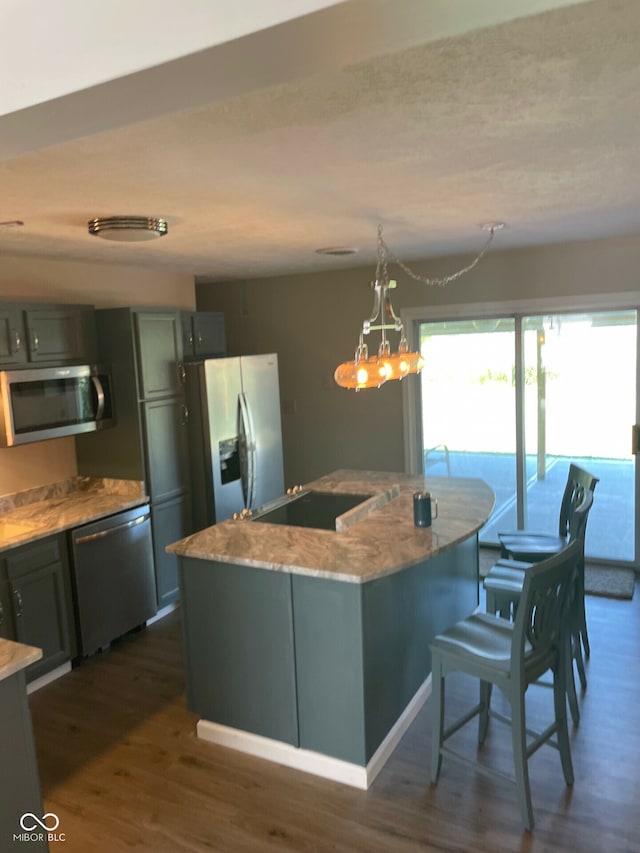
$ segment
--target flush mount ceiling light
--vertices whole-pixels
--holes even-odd
[[[115,217],[96,218],[89,221],[87,226],[89,234],[113,241],[124,242],[138,242],[151,240],[166,235],[168,230],[166,219],[136,216],[113,216]]]
[[[378,226],[376,277],[371,286],[374,290],[374,305],[370,318],[363,321],[354,360],[340,364],[335,370],[334,379],[339,386],[357,391],[363,388],[379,387],[388,380],[401,379],[408,375],[419,373],[425,363],[419,351],[410,353],[402,320],[394,312],[389,291],[396,287],[396,281],[388,279],[388,261],[394,262],[410,277],[427,285],[442,287],[473,269],[485,254],[494,236],[494,232],[504,227],[504,223],[489,223],[481,227],[490,232],[489,236],[480,252],[468,266],[444,278],[429,279],[414,272],[390,251],[382,236],[382,225]],[[373,331],[381,331],[381,338],[377,354],[369,357],[367,345],[363,337]],[[399,332],[400,336],[397,350],[393,355],[386,335],[387,331]]]

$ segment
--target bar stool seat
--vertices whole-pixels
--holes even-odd
[[[567,538],[550,534],[521,531],[523,532],[503,533],[499,534],[499,538],[503,557],[513,556],[521,561],[537,562],[557,553],[567,545]]]

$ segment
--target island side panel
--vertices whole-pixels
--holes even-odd
[[[298,746],[298,740],[291,585],[289,574],[218,562],[180,558],[179,569],[187,675],[188,707],[203,719]]]
[[[370,760],[379,746],[431,672],[430,642],[437,633],[471,614],[478,604],[478,554],[477,535],[422,563],[363,585],[363,641],[366,762]]]
[[[31,719],[26,690],[25,672],[22,670],[0,681],[0,851],[22,849],[23,843],[19,841],[13,842],[13,835],[24,833],[19,821],[25,813],[32,813],[39,817],[43,815],[43,805]],[[46,853],[50,848],[44,837],[36,840],[24,842],[24,850]],[[38,826],[38,835],[44,835]]]
[[[300,747],[363,766],[365,765],[365,720],[362,656],[362,585],[294,574],[292,580]]]

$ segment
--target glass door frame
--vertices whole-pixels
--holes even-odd
[[[564,313],[579,313],[633,310],[637,312],[636,381],[635,423],[640,425],[640,298],[634,294],[624,293],[509,301],[455,304],[406,308],[399,311],[405,326],[410,350],[417,349],[420,343],[420,327],[422,323],[445,321],[469,321],[487,318],[515,318],[516,337],[521,343],[515,354],[516,376],[516,485],[518,526],[523,526],[526,486],[523,419],[524,415],[524,384],[522,367],[524,362],[522,323],[523,317]],[[423,474],[422,408],[421,385],[410,377],[402,382],[404,453],[406,473]],[[610,565],[619,565],[640,570],[640,476],[639,451],[634,458],[635,524],[633,561],[605,561]],[[633,425],[629,423],[629,442],[631,447]]]

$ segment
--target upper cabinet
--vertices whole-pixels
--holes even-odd
[[[209,357],[226,356],[226,341],[224,315],[222,312],[189,312],[183,311],[181,315],[183,352],[185,360]]]
[[[141,399],[150,399],[183,393],[180,368],[182,357],[180,319],[178,312],[164,311],[146,311],[142,310],[135,313],[135,327],[138,356],[138,368]]]
[[[0,304],[0,364],[8,366],[15,365],[20,365],[26,362],[27,351],[25,341],[23,313],[21,307],[8,304]]]
[[[5,303],[0,305],[0,365],[10,367],[96,362],[97,354],[95,315],[93,307],[84,305],[15,304]]]

